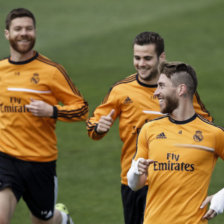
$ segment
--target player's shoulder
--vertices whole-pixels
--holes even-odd
[[[215,131],[221,132],[219,131],[224,132],[224,128],[215,124],[213,121],[210,121],[203,117],[202,115],[198,114],[197,115],[198,119],[205,125],[208,126],[208,129],[217,130]]]
[[[164,116],[159,117],[149,121],[145,123],[142,127],[140,132],[143,133],[151,133],[151,134],[155,132],[157,129],[158,131],[158,127],[166,127],[168,125],[167,121],[169,120],[168,115],[164,115]]]
[[[5,58],[0,58],[0,64],[3,64],[8,62],[9,57],[3,57]]]
[[[60,64],[54,61],[43,55],[39,53],[37,53],[37,57],[36,60],[46,65],[47,66],[54,68],[58,70],[59,70],[59,71],[64,73],[65,71],[64,67]]]
[[[104,98],[103,103],[104,103],[108,100],[109,96],[115,96],[115,98],[120,99],[128,94],[126,93],[132,91],[132,87],[130,87],[136,80],[136,78],[137,74],[132,74],[117,82],[112,85],[109,90],[107,94]]]
[[[146,123],[145,122],[144,126],[148,127],[152,128],[151,127],[160,125],[161,124],[165,125],[164,124],[164,123],[169,122],[169,116],[165,114],[163,116],[150,120]]]
[[[130,75],[116,82],[112,85],[111,89],[118,88],[121,86],[125,85],[129,85],[131,83],[135,82],[137,78],[137,74],[136,73],[131,75]]]

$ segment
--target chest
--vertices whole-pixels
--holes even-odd
[[[51,89],[49,85],[49,73],[44,69],[40,67],[36,66],[16,65],[17,66],[10,65],[12,66],[7,66],[1,71],[0,80],[0,89],[1,97],[0,95],[1,102],[13,104],[27,104],[31,98],[42,100],[47,100],[51,93]]]
[[[202,129],[198,128],[188,128],[186,129],[180,126],[181,127],[169,128],[169,130],[165,127],[158,128],[158,130],[151,137],[150,143],[148,144],[149,154],[149,158],[153,159],[159,163],[173,164],[177,164],[178,167],[183,167],[180,169],[188,169],[190,167],[198,167],[203,166],[204,168],[208,166],[212,168],[214,159],[216,158],[215,153],[215,142],[212,135]]]
[[[154,88],[150,89],[145,88],[145,89],[132,88],[128,89],[128,87],[122,94],[120,98],[121,118],[122,119],[130,119],[130,116],[131,117],[133,121],[143,120],[148,121],[146,120],[151,120],[160,116],[161,116],[158,100],[158,99],[153,96],[155,90]]]
[[[47,84],[48,82],[49,74],[46,69],[36,66],[31,66],[19,65],[15,66],[11,65],[13,66],[6,66],[2,71],[0,77],[0,84],[5,86],[14,87],[16,86],[19,87],[42,88],[43,90],[43,86]]]

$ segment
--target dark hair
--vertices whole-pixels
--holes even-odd
[[[134,40],[134,44],[140,45],[155,44],[156,48],[157,57],[158,56],[160,56],[164,51],[164,41],[162,37],[157,33],[153,32],[142,32],[136,36]]]
[[[23,8],[19,8],[15,9],[12,9],[14,10],[10,11],[6,18],[5,23],[5,27],[8,31],[11,24],[11,21],[16,18],[21,17],[28,17],[32,19],[34,24],[34,27],[36,27],[36,21],[34,16],[32,12],[27,9]]]
[[[189,65],[186,64],[182,62],[164,62],[162,64],[161,63],[160,72],[164,74],[170,79],[171,79],[175,86],[176,85],[183,83],[187,86],[189,94],[192,96],[193,96],[196,91],[198,82],[195,70]]]

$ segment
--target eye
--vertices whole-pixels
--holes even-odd
[[[15,27],[14,28],[15,31],[20,31],[21,29],[21,27],[17,26]]]
[[[33,26],[30,26],[25,29],[29,31],[30,31],[34,30]]]
[[[152,60],[153,57],[149,56],[147,56],[143,58],[148,61]]]
[[[138,56],[134,56],[135,60],[140,60],[140,57]]]
[[[158,87],[162,89],[166,86],[165,85],[164,83],[158,83]]]

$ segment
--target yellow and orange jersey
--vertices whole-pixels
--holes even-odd
[[[20,159],[30,161],[36,161],[45,162],[57,159],[57,154],[55,128],[56,119],[63,121],[78,121],[85,120],[88,116],[88,105],[70,79],[62,66],[53,62],[40,54],[36,53],[34,57],[27,61],[23,62],[13,62],[8,58],[0,61],[0,151]],[[54,118],[42,117],[37,117],[31,114],[25,106],[30,103],[31,99],[40,100],[54,106]]]
[[[148,181],[149,185],[146,203],[146,207],[144,220],[144,224],[157,223],[177,224],[182,223],[189,223],[200,224],[208,222],[201,219],[206,212],[207,208],[201,209],[199,208],[206,197],[212,173],[218,157],[224,158],[224,131],[206,120],[199,115],[195,114],[191,119],[182,122],[173,120],[168,116],[156,119],[144,125],[139,134],[137,142],[137,151],[134,160],[140,158],[151,159],[156,161],[148,167]]]
[[[131,164],[132,159],[136,151],[136,139],[139,132],[143,124],[147,122],[163,115],[160,113],[160,109],[158,100],[153,95],[158,85],[147,85],[140,82],[137,74],[134,74],[121,81],[116,83],[110,90],[104,99],[101,105],[96,108],[94,112],[92,117],[90,117],[87,123],[88,133],[91,138],[95,140],[100,139],[105,135],[99,134],[95,131],[96,126],[99,121],[100,117],[109,114],[110,110],[115,108],[115,113],[113,116],[114,121],[119,116],[119,129],[120,137],[123,143],[121,155],[121,183],[127,185],[127,178],[126,176]],[[194,105],[197,112],[202,115],[207,119],[212,120],[211,116],[209,114],[205,109],[199,98],[198,93],[194,97]]]

